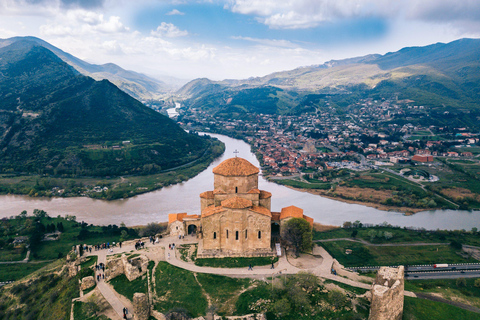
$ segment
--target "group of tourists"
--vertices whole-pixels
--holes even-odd
[[[156,244],[160,242],[158,241],[160,241],[158,235],[155,239],[154,236],[150,236],[149,238],[149,242],[152,244]],[[160,237],[161,239],[161,236]]]
[[[145,247],[145,243],[141,240],[138,240],[135,244],[135,250],[143,249]]]
[[[101,279],[105,279],[105,273],[104,275],[105,269],[105,264],[103,263],[98,263],[100,264],[95,264],[95,270],[98,272],[96,276],[98,283]]]

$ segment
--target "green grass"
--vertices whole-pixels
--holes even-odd
[[[459,263],[478,262],[472,258],[466,259],[458,255],[454,249],[447,245],[437,246],[408,246],[384,247],[366,246],[362,244],[346,241],[336,241],[334,242],[326,242],[322,243],[326,250],[342,264],[347,267],[360,266],[406,265],[444,263]],[[348,255],[345,252],[346,249],[352,249],[352,253]]]
[[[74,318],[77,320],[108,320],[109,318],[103,315],[97,316],[90,312],[89,311],[85,303],[79,301],[75,301],[74,306]]]
[[[241,257],[231,258],[204,258],[195,260],[195,265],[202,266],[210,267],[227,268],[240,268],[247,267],[251,264],[253,267],[257,266],[261,266],[268,265],[272,263],[272,257],[253,257],[245,258]],[[274,257],[273,259],[274,263],[278,261],[278,257]]]
[[[0,264],[0,281],[18,280],[50,264],[48,261],[43,263],[31,263],[9,264]]]
[[[133,300],[134,293],[143,293],[147,294],[148,289],[147,288],[147,283],[146,274],[143,275],[134,280],[130,281],[127,278],[124,274],[122,274],[110,280],[109,282],[119,294],[123,295],[131,301]]]
[[[324,232],[320,232],[314,231],[313,238],[315,240],[320,240],[340,238],[351,238],[353,230],[357,230],[356,238],[377,244],[396,243],[411,243],[415,242],[436,243],[449,243],[454,240],[461,242],[463,244],[478,246],[480,245],[480,240],[478,233],[474,233],[467,231],[441,231],[411,230],[395,227],[370,227],[368,228],[339,228]],[[377,235],[373,240],[368,233],[375,229]],[[392,238],[386,239],[384,235],[386,231],[392,234]]]
[[[99,256],[89,256],[85,262],[80,265],[83,268],[88,268],[92,266],[97,263],[98,257]]]
[[[308,183],[301,181],[290,179],[273,179],[272,181],[279,184],[293,187],[297,188],[310,189],[316,189],[327,190],[331,188],[331,184],[329,183]]]
[[[236,300],[235,297],[239,292],[249,286],[251,281],[249,279],[241,278],[233,278],[211,274],[197,273],[197,279],[212,300],[212,304],[218,307],[220,315],[230,315],[234,308]]]
[[[463,320],[467,319],[472,320],[480,319],[480,314],[465,310],[457,307],[442,303],[417,298],[405,297],[404,306],[403,319],[412,320],[434,319],[437,320]]]
[[[207,301],[203,294],[201,287],[198,285],[192,272],[171,265],[166,262],[160,261],[155,271],[155,283],[157,295],[159,299],[155,305],[155,310],[164,313],[177,308],[183,308],[187,310],[193,318],[206,314],[207,305]]]
[[[452,300],[459,300],[480,308],[480,287],[475,287],[475,278],[465,278],[465,285],[461,284],[458,279],[446,279],[424,280],[409,280],[405,281],[405,290],[423,293],[440,293],[445,299]]]

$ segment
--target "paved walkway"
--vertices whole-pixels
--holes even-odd
[[[125,306],[128,310],[128,319],[133,319],[133,305],[126,299],[121,300],[118,294],[112,287],[112,286],[106,283],[104,279],[102,279],[97,283],[97,287],[104,297],[121,319],[123,319],[123,309]],[[106,249],[101,250],[97,251],[93,251],[90,253],[84,255],[88,256],[97,255],[98,257],[97,264],[103,263],[106,264],[106,260],[107,255],[111,255],[117,253],[128,252],[134,249],[133,245],[129,246],[124,246],[120,249],[119,247],[113,248],[111,253]],[[103,274],[103,272],[97,272],[96,270],[95,279],[96,281],[96,274]]]
[[[160,259],[180,268],[194,272],[222,275],[233,277],[239,277],[263,279],[282,274],[295,274],[301,271],[307,271],[313,273],[319,277],[343,283],[354,287],[358,287],[366,289],[371,289],[371,284],[352,280],[347,278],[332,274],[331,269],[335,259],[322,247],[316,245],[314,255],[322,257],[320,264],[312,268],[302,269],[296,267],[289,262],[287,256],[284,254],[275,265],[273,270],[270,265],[264,266],[254,266],[252,270],[248,270],[248,267],[240,268],[219,268],[198,266],[191,262],[186,262],[180,259],[180,254],[177,249],[180,245],[198,243],[198,239],[188,236],[180,241],[177,237],[166,237],[160,240],[158,244],[153,245],[148,242],[148,239],[143,239],[147,248],[152,246],[165,248],[165,255],[164,259]],[[97,285],[102,294],[121,318],[123,317],[123,307],[127,307],[129,311],[129,319],[134,317],[132,316],[133,308],[130,301],[123,301],[110,285],[101,280]],[[107,250],[92,251],[91,253],[87,253],[86,256],[94,255],[98,256],[98,263],[106,263],[106,257],[109,255],[134,251],[134,242],[127,242],[121,248],[117,247],[113,248],[111,253]],[[168,249],[170,243],[176,243],[176,249],[172,250]],[[406,296],[416,297],[415,293],[405,291]],[[143,250],[139,250],[138,253],[142,253]]]

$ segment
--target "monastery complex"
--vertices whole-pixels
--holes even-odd
[[[225,160],[213,169],[214,177],[214,190],[200,193],[201,215],[190,215],[183,213],[169,214],[169,230],[171,235],[182,236],[189,234],[194,234],[200,239],[197,254],[198,258],[215,257],[239,257],[274,256],[273,242],[279,242],[280,231],[284,222],[291,218],[305,218],[313,227],[313,219],[303,214],[303,209],[293,206],[282,208],[280,212],[271,212],[271,193],[263,190],[258,190],[258,179],[259,169],[243,158],[236,157]]]

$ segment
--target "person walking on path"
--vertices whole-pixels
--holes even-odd
[[[249,270],[253,270],[253,268],[252,264],[249,264],[248,270],[251,271]]]
[[[271,269],[274,269],[274,260],[272,260],[271,267]]]

